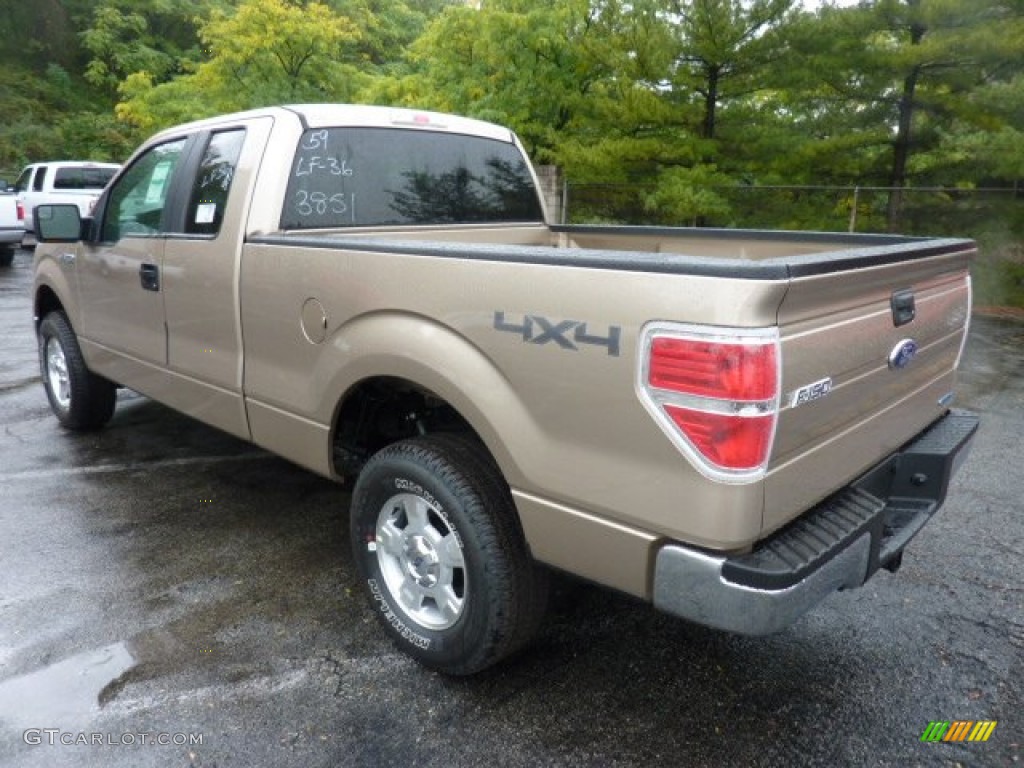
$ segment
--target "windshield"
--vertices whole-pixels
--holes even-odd
[[[33,167],[29,167],[25,168],[15,183],[15,192],[22,193],[28,190],[30,180],[32,175]]]

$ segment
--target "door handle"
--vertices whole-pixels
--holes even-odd
[[[157,265],[153,264],[143,263],[140,267],[139,271],[140,277],[140,282],[143,289],[156,292],[160,291],[159,269]]]
[[[894,327],[899,327],[907,324],[913,321],[916,315],[915,300],[915,295],[912,289],[907,289],[894,292],[891,298],[891,307]]]

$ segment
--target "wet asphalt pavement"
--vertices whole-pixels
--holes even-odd
[[[348,551],[346,490],[124,390],[111,426],[90,436],[65,433],[51,416],[39,377],[30,313],[31,253],[22,251],[0,280],[0,765],[44,767],[255,766],[795,766],[1018,765],[1024,736],[1024,460],[1024,322],[975,319],[958,402],[984,416],[971,457],[953,484],[946,506],[912,543],[899,574],[880,573],[862,589],[836,595],[790,629],[768,638],[737,637],[677,621],[623,596],[564,580],[535,644],[510,662],[478,678],[453,681],[426,671],[393,650],[364,602]],[[987,743],[929,744],[919,738],[932,720],[998,720]]]

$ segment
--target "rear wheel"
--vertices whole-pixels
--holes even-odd
[[[65,314],[61,311],[55,311],[46,315],[40,324],[38,332],[41,370],[44,386],[52,409],[62,425],[73,430],[88,430],[100,428],[109,421],[114,412],[116,393],[115,384],[91,372],[86,366],[76,337]]]
[[[16,251],[12,248],[0,246],[0,267],[10,267],[13,263],[15,252]]]
[[[354,489],[351,514],[351,533],[357,568],[367,584],[371,603],[383,625],[400,649],[432,669],[455,675],[472,674],[492,665],[527,643],[542,618],[547,594],[547,573],[532,561],[521,533],[508,487],[482,446],[458,435],[433,435],[399,442],[382,450],[366,464]]]

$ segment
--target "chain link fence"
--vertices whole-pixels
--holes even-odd
[[[716,198],[719,212],[686,221],[670,221],[646,203],[654,191],[654,186],[602,184],[583,185],[569,184],[565,186],[566,220],[570,223],[604,223],[810,230],[858,232],[887,232],[890,195],[895,191],[903,197],[899,216],[892,230],[906,234],[964,236],[978,237],[987,232],[1010,230],[1024,236],[1024,188],[906,188],[898,191],[888,187],[764,186],[716,186],[701,190]]]

